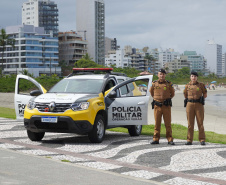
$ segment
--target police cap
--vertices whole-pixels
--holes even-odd
[[[167,72],[163,69],[160,69],[159,72],[167,74],[165,73]]]
[[[194,75],[198,77],[198,73],[194,71],[193,72],[192,70],[191,75]]]

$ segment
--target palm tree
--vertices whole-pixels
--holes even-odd
[[[143,58],[149,61],[147,62],[152,65],[153,65],[153,75],[155,72],[155,63],[156,59],[151,55],[148,54]]]
[[[5,29],[1,29],[0,32],[0,45],[2,53],[1,52],[2,56],[1,54],[2,58],[2,74],[0,75],[3,75],[4,66],[3,68],[4,58],[3,60],[4,56],[4,52],[6,48],[7,45],[11,45],[14,49],[15,45],[15,39],[10,38],[10,36],[6,34],[6,33]]]

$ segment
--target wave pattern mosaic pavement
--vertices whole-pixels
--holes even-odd
[[[107,131],[105,139],[102,143],[98,144],[90,143],[87,136],[82,136],[74,134],[47,133],[41,142],[31,142],[28,138],[22,122],[18,122],[14,120],[4,118],[0,118],[0,148],[9,149],[31,155],[41,156],[49,158],[53,160],[66,160],[76,164],[89,167],[113,172],[138,178],[147,179],[165,184],[182,185],[195,184],[199,185],[226,184],[226,145],[209,143],[205,146],[201,146],[199,142],[195,142],[190,146],[184,146],[185,140],[174,140],[175,146],[168,145],[166,138],[161,138],[159,145],[150,145],[151,137],[147,136],[131,137],[127,134],[111,132]]]

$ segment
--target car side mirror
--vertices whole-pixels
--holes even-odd
[[[30,95],[33,96],[38,96],[42,94],[43,93],[39,90],[34,90],[30,92]]]
[[[117,96],[117,95],[116,91],[111,91],[108,95],[109,98],[116,98]]]

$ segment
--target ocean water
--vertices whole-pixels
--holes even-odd
[[[218,108],[226,111],[226,94],[214,94],[216,95],[211,95],[207,96],[206,100],[205,98],[205,103],[209,105],[212,105],[218,107]]]

